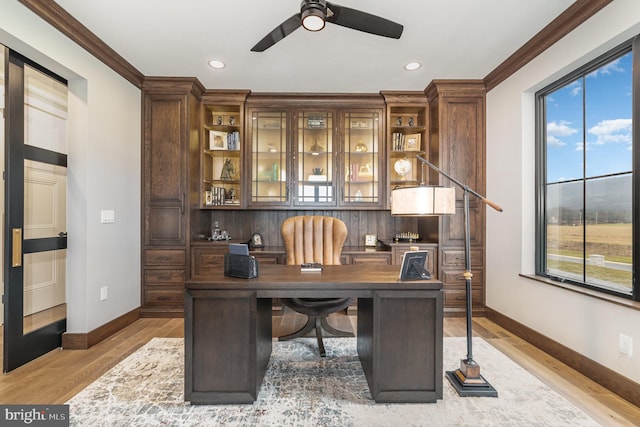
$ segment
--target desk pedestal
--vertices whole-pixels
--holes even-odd
[[[195,404],[251,403],[255,401],[267,368],[272,347],[271,326],[271,299],[257,299],[255,292],[241,291],[188,291],[185,296],[185,400]]]
[[[357,343],[359,356],[373,399],[377,402],[435,402],[442,397],[443,378],[442,345],[442,324],[443,304],[441,291],[377,291],[372,299],[358,298],[358,322]]]
[[[256,399],[268,364],[272,346],[271,327],[271,298],[256,298],[255,292],[211,291],[188,291],[185,298],[185,400],[195,404],[253,403]],[[373,399],[377,402],[434,402],[442,397],[443,376],[442,353],[442,291],[379,291],[371,298],[358,298],[357,349]]]

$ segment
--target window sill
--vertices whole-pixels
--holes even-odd
[[[545,277],[534,275],[524,274],[520,274],[521,277],[529,279],[557,287],[591,297],[625,307],[631,309],[640,311],[640,302],[625,298],[600,292],[572,284],[556,281]]]

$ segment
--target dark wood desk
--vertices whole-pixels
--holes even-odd
[[[443,284],[436,280],[404,282],[398,280],[399,268],[393,266],[359,265],[325,266],[322,273],[302,272],[298,266],[260,265],[260,277],[248,280],[225,277],[222,272],[196,277],[185,283],[185,400],[195,404],[251,403],[256,399],[264,376],[272,349],[271,322],[271,298],[292,297],[329,297],[351,296],[358,298],[357,330],[357,349],[373,399],[377,402],[434,402],[442,397]]]

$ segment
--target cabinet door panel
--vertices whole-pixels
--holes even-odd
[[[186,123],[185,100],[183,96],[160,100],[148,97],[149,106],[147,112],[153,119],[148,118],[147,123],[148,130],[146,136],[149,140],[147,157],[148,161],[149,186],[148,199],[154,201],[160,200],[180,202],[184,194],[185,173],[183,165],[186,153],[182,143],[184,136],[183,124]]]
[[[145,235],[147,245],[168,245],[183,244],[186,242],[185,229],[185,216],[182,211],[181,207],[148,207],[146,217],[148,218],[147,231]]]
[[[385,193],[383,175],[384,146],[382,142],[382,110],[377,108],[372,110],[345,110],[341,112],[342,163],[341,170],[343,178],[341,200],[341,205],[361,208],[382,207]]]
[[[249,174],[249,205],[256,207],[268,207],[289,206],[291,202],[290,189],[288,185],[290,160],[289,139],[289,113],[285,111],[279,111],[252,109],[248,114],[251,148]]]
[[[317,111],[296,111],[296,151],[297,163],[295,179],[298,185],[295,190],[294,204],[298,206],[310,205],[315,206],[336,206],[335,175],[335,155],[334,136],[335,132],[334,121],[335,113],[331,111]]]
[[[188,105],[186,95],[155,95],[145,94],[145,110],[144,179],[145,225],[144,236],[146,245],[183,245],[187,243],[186,230],[185,200],[188,179],[187,172],[187,124],[186,117]]]

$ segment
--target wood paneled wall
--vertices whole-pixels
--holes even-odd
[[[283,242],[280,234],[280,226],[284,219],[298,215],[324,215],[338,218],[345,222],[349,231],[345,246],[364,246],[365,234],[377,234],[378,238],[384,240],[391,240],[397,232],[420,232],[423,237],[422,241],[431,242],[428,234],[437,236],[437,220],[433,226],[425,225],[423,220],[416,218],[391,216],[390,211],[364,211],[330,210],[299,211],[285,210],[219,210],[215,211],[203,211],[199,229],[193,231],[198,234],[193,238],[203,238],[210,235],[210,226],[217,220],[220,228],[228,231],[232,239],[249,239],[252,233],[257,232],[261,233],[267,246],[282,246]]]

